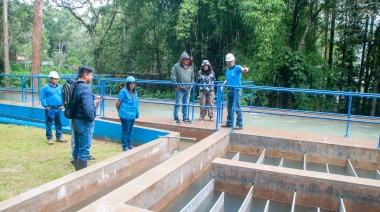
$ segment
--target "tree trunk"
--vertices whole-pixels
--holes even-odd
[[[373,43],[372,42],[368,42],[368,49],[365,68],[364,86],[364,93],[368,93],[369,86],[370,82],[369,76],[370,64],[372,52],[372,48]],[[371,40],[373,36],[373,34],[374,22],[376,17],[374,16],[373,15],[371,22],[369,36],[369,40]],[[367,98],[363,98],[362,106],[363,110],[366,108],[367,100]],[[366,109],[365,111],[367,111]]]
[[[362,81],[363,76],[364,72],[365,57],[367,41],[368,28],[369,22],[369,15],[367,15],[366,20],[365,28],[364,33],[362,45],[362,54],[361,58],[360,71],[357,86],[357,91],[359,92],[361,91]]]
[[[314,0],[311,0],[309,4],[309,8],[308,17],[307,26],[301,40],[299,45],[298,50],[301,50],[303,47],[307,36],[310,30],[313,20],[313,14]]]
[[[293,49],[291,50],[295,50],[296,42],[295,40],[296,36],[298,17],[300,0],[296,0],[295,5],[293,16],[292,27],[291,32],[290,43],[290,47]]]
[[[33,31],[32,52],[32,74],[34,75],[38,75],[40,74],[41,56],[41,45],[42,25],[42,16],[43,0],[35,0],[34,7],[34,27]],[[36,86],[37,81],[35,79],[34,85]]]
[[[7,13],[8,11],[7,0],[3,0],[3,21],[4,45],[4,74],[9,74],[10,72],[9,51],[9,47],[8,34],[8,26]]]
[[[328,64],[332,72],[333,58],[334,40],[335,34],[335,28],[336,10],[336,5],[335,0],[333,0],[332,14],[330,32],[330,42],[329,49]],[[330,73],[327,77],[327,88],[330,89],[332,88],[332,81]]]

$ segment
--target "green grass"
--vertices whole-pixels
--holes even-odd
[[[45,129],[25,126],[21,126],[4,124],[0,124],[0,201],[5,200],[49,182],[64,176],[75,171],[73,166],[70,163],[71,151],[71,147],[70,143],[71,135],[64,134],[63,137],[70,142],[64,143],[60,143],[56,142],[52,145],[48,145],[45,135]],[[98,159],[95,161],[89,161],[88,166],[111,157],[122,152],[121,144],[117,143],[102,141],[93,139],[91,154]]]

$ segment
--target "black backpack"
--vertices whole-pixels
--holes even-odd
[[[76,89],[77,83],[76,81],[72,79],[68,79],[64,85],[63,87],[62,94],[62,99],[65,110],[64,109],[64,114],[66,118],[71,119],[75,117],[78,111],[77,103],[75,97],[76,93]]]

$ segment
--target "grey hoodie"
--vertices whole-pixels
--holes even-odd
[[[194,81],[194,75],[193,68],[191,64],[191,61],[189,66],[186,70],[182,64],[182,60],[186,58],[190,59],[189,55],[185,52],[183,52],[180,57],[180,58],[179,62],[175,64],[172,68],[171,75],[171,79],[173,83],[193,83]],[[180,85],[181,90],[185,91],[191,89],[191,85]]]

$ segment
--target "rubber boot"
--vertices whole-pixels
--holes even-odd
[[[77,171],[78,171],[87,167],[87,160],[83,161],[84,160],[79,160],[78,158],[77,163]]]
[[[77,168],[78,164],[76,163],[78,163],[78,159],[77,156],[73,156],[74,161],[74,165],[76,172],[78,169]]]

